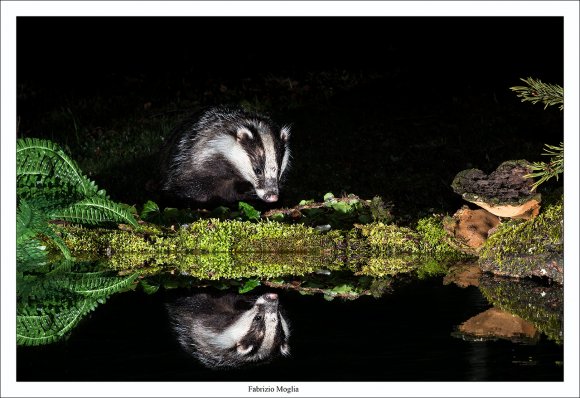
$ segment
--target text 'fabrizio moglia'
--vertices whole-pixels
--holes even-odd
[[[260,386],[262,387],[256,386],[248,386],[248,392],[259,393],[286,393],[291,394],[289,393],[299,392],[299,388],[295,386],[288,386],[290,387],[282,386]]]

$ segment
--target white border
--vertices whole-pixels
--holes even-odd
[[[2,153],[1,263],[2,299],[2,357],[1,396],[53,396],[57,397],[90,396],[209,396],[270,396],[270,394],[248,393],[248,385],[270,386],[279,384],[299,387],[299,393],[286,394],[293,396],[435,396],[455,397],[464,396],[508,396],[513,392],[520,396],[536,397],[545,396],[579,396],[578,375],[578,210],[579,206],[578,183],[579,106],[578,87],[579,10],[578,2],[532,1],[499,2],[439,1],[413,2],[325,2],[247,2],[243,1],[221,2],[81,2],[72,1],[11,2],[1,1],[2,106],[1,133]],[[14,332],[15,328],[15,242],[14,237],[15,215],[15,169],[16,93],[15,44],[16,16],[99,16],[207,16],[211,15],[230,16],[423,16],[565,16],[565,92],[566,98],[565,137],[566,146],[565,241],[566,270],[565,307],[565,383],[445,383],[255,383],[251,382],[205,383],[89,383],[16,383]],[[525,54],[521,56],[541,56],[541,54]]]

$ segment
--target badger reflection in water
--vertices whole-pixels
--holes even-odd
[[[209,368],[218,368],[239,367],[244,365],[266,363],[279,355],[288,356],[289,352],[288,342],[290,331],[276,293],[267,293],[257,296],[229,293],[219,296],[215,296],[205,293],[199,293],[187,297],[183,297],[167,304],[170,319],[180,345],[188,352]]]

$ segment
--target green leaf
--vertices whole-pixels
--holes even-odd
[[[240,294],[243,294],[248,292],[252,290],[261,284],[260,280],[251,279],[247,281],[238,289],[238,290]]]
[[[140,285],[145,293],[149,295],[156,293],[159,290],[160,286],[159,284],[153,284],[148,281],[144,279],[140,281]]]
[[[251,220],[259,220],[260,216],[260,212],[252,207],[252,206],[245,202],[239,202],[239,208],[242,213],[245,217],[246,219]]]
[[[150,220],[155,219],[160,217],[161,212],[159,206],[154,202],[150,200],[143,205],[143,209],[140,216],[142,220]]]
[[[275,221],[282,222],[284,220],[285,216],[283,213],[274,213],[270,218]]]
[[[331,292],[338,294],[342,294],[352,292],[354,291],[352,286],[345,284],[341,285],[339,285],[330,290],[332,291]]]
[[[328,201],[329,201],[335,198],[333,194],[334,193],[328,192],[330,193],[326,193],[323,198],[325,202]]]
[[[331,206],[333,209],[340,213],[344,213],[345,214],[351,212],[351,211],[353,207],[349,203],[345,202],[335,202],[337,203],[332,203]]]

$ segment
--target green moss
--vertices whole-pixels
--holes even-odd
[[[427,253],[431,253],[438,257],[450,257],[460,259],[468,256],[462,254],[450,244],[450,238],[443,225],[444,217],[437,215],[433,215],[428,217],[420,219],[417,224],[416,230],[420,237],[422,242],[422,250]]]
[[[365,238],[370,250],[375,253],[418,253],[421,251],[420,236],[415,232],[408,228],[403,227],[399,227],[393,224],[387,225],[379,222],[366,225],[359,226],[361,234]]]
[[[443,275],[447,273],[448,269],[448,265],[441,262],[433,258],[427,258],[417,269],[417,277],[422,280],[422,279],[426,279]]]
[[[559,200],[545,207],[539,216],[529,221],[509,221],[500,225],[495,233],[488,238],[480,253],[479,262],[483,269],[501,274],[519,277],[524,276],[546,276],[562,284],[563,277],[563,195]]]
[[[313,273],[320,269],[348,271],[357,275],[386,276],[409,272],[421,266],[436,253],[438,262],[444,252],[452,258],[455,252],[450,251],[440,242],[434,241],[442,235],[435,220],[421,223],[421,234],[405,228],[377,223],[362,226],[346,231],[337,230],[324,233],[300,224],[289,225],[271,221],[255,223],[244,221],[204,219],[174,229],[143,226],[143,231],[94,229],[71,226],[54,226],[55,230],[60,234],[74,256],[94,259],[105,258],[110,267],[122,270],[137,269],[149,276],[165,269],[207,280],[256,277],[273,278],[288,275],[304,275]],[[421,235],[429,237],[433,242],[424,242]]]
[[[404,273],[408,273],[420,267],[423,261],[424,260],[417,255],[399,255],[395,256],[376,256],[368,258],[366,261],[359,264],[359,270],[355,273],[358,275],[364,275],[376,277],[394,276],[395,275]]]
[[[528,280],[517,280],[493,277],[481,277],[479,288],[488,301],[498,308],[516,315],[534,324],[538,330],[546,334],[548,338],[559,344],[563,343],[563,289],[561,285],[553,284],[549,286],[538,285]]]

